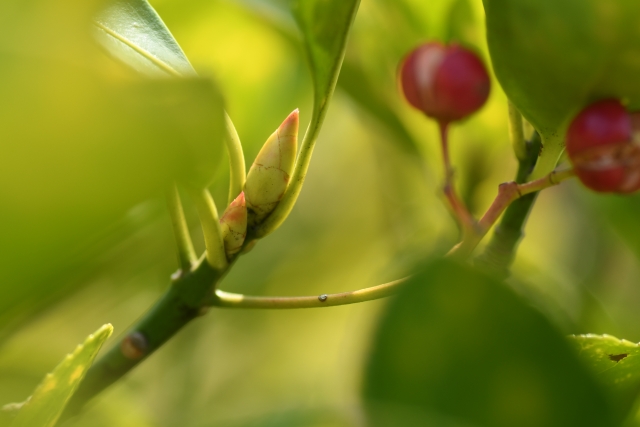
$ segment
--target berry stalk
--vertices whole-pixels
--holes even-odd
[[[476,222],[464,204],[457,195],[454,185],[454,171],[451,165],[448,144],[448,123],[439,122],[441,145],[445,175],[445,182],[443,191],[449,205],[461,229],[463,237],[476,233]]]

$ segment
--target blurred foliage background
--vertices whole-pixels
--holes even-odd
[[[45,373],[90,332],[110,321],[119,335],[161,295],[177,266],[173,237],[162,194],[164,184],[184,171],[191,160],[171,140],[189,138],[206,145],[211,129],[189,129],[189,119],[166,117],[149,109],[158,93],[151,87],[120,93],[99,86],[82,111],[45,111],[46,97],[75,98],[51,82],[68,72],[45,62],[54,55],[26,52],[34,60],[23,80],[36,104],[10,104],[11,88],[0,85],[4,158],[23,157],[25,164],[2,162],[0,211],[5,278],[0,284],[4,305],[0,318],[0,403],[24,401]],[[457,231],[439,197],[442,175],[436,125],[406,105],[397,90],[395,75],[398,62],[416,44],[433,38],[462,40],[488,57],[481,0],[363,0],[349,40],[344,66],[300,199],[284,225],[239,261],[222,285],[223,290],[260,295],[310,295],[351,290],[393,280],[407,273],[417,260],[445,253],[457,240]],[[363,421],[359,410],[361,379],[377,320],[387,301],[317,310],[263,311],[216,309],[193,323],[134,372],[103,394],[73,426],[183,426],[360,426]],[[543,192],[534,206],[509,284],[550,318],[563,333],[607,333],[640,342],[639,283],[640,234],[636,222],[640,198],[592,195],[574,181]],[[214,78],[222,90],[225,106],[237,127],[249,165],[265,140],[292,109],[300,107],[303,129],[310,118],[312,97],[310,76],[287,0],[151,0],[200,75]],[[508,140],[506,98],[495,80],[490,100],[480,113],[452,129],[452,157],[461,194],[477,216],[488,207],[500,182],[511,180],[517,166]],[[87,56],[89,42],[70,32],[56,46],[60,55],[83,59],[72,66],[96,69],[98,74],[134,81],[130,74],[105,55]],[[30,13],[37,2],[8,2],[0,16],[4,26],[0,75],[26,72],[11,66],[15,54],[31,49],[8,45],[29,31],[9,25],[12,16]],[[226,164],[218,151],[204,165],[218,170],[211,190],[222,207],[228,186]],[[191,89],[177,88],[190,115],[207,114],[217,106],[194,104],[202,90],[212,90],[205,82]],[[18,144],[26,131],[46,133],[51,143],[35,154]],[[185,197],[187,215],[199,252],[204,248],[194,208]],[[127,135],[127,121],[146,120],[146,133]],[[132,156],[127,168],[113,172],[111,156]],[[76,170],[72,157],[81,152],[95,160]],[[75,144],[61,155],[54,142],[70,137]],[[63,174],[61,188],[48,188],[48,174]],[[95,116],[123,126],[91,128]],[[123,113],[118,107],[134,93],[136,98]],[[35,163],[42,174],[20,173]],[[54,15],[61,10],[42,10],[42,19]],[[106,152],[100,142],[116,144]]]

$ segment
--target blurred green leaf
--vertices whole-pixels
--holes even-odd
[[[72,354],[67,355],[63,361],[50,373],[46,376],[36,389],[32,396],[22,405],[11,426],[16,427],[53,427],[56,423],[71,396],[73,395],[103,344],[113,332],[113,327],[108,324],[103,326],[88,337],[83,344],[78,346]]]
[[[338,82],[338,87],[353,99],[358,105],[361,108],[373,118],[385,126],[392,135],[393,143],[399,145],[409,153],[415,156],[420,156],[420,152],[414,137],[410,133],[404,124],[400,119],[397,112],[390,106],[391,102],[383,91],[376,87],[370,80],[363,67],[355,61],[350,61],[347,57],[342,68]]]
[[[109,0],[95,19],[97,39],[113,56],[142,74],[154,77],[197,77],[196,73],[176,41],[157,13],[146,0]],[[223,146],[222,131],[217,138],[210,140],[185,140],[198,155],[190,183],[200,187],[208,186],[213,180],[223,158]],[[224,129],[224,112],[221,106],[209,119],[216,129]]]
[[[607,335],[590,335],[571,336],[569,340],[578,349],[580,357],[591,370],[599,381],[603,384],[617,415],[621,421],[627,416],[640,392],[640,348],[638,344],[623,340]]]
[[[359,0],[294,0],[291,5],[294,16],[303,35],[306,50],[310,64],[314,85],[314,110],[319,112],[325,110],[336,84],[344,56],[347,36],[359,5]]]
[[[104,55],[102,49],[89,41],[93,9],[81,14],[56,14],[60,4],[51,0],[38,0],[31,6],[42,13],[17,15],[22,24],[0,28],[0,136],[5,143],[0,146],[3,165],[0,171],[0,264],[4,276],[0,289],[0,331],[7,332],[7,326],[42,308],[50,300],[60,297],[60,291],[96,254],[92,245],[133,206],[147,199],[162,196],[166,187],[176,179],[204,184],[212,174],[212,161],[219,162],[223,123],[222,99],[216,87],[207,79],[155,79],[141,78]],[[31,29],[30,37],[41,45],[10,47],[9,40],[16,37],[22,27]],[[0,17],[19,8],[12,1],[0,4]],[[86,9],[82,0],[65,0],[64,9]]]
[[[371,407],[389,405],[415,411],[441,415],[486,427],[595,426],[612,426],[608,403],[596,382],[582,365],[566,340],[541,314],[522,301],[506,286],[465,266],[444,259],[428,265],[412,278],[403,292],[391,302],[380,323],[365,378],[364,394]],[[372,421],[379,418],[373,412]]]
[[[507,95],[529,122],[542,134],[546,150],[552,153],[554,166],[563,143],[565,130],[569,120],[588,103],[603,97],[614,97],[629,101],[633,105],[640,103],[640,84],[637,76],[640,71],[640,36],[635,18],[640,14],[640,3],[633,0],[615,0],[604,2],[597,0],[568,0],[560,2],[553,0],[484,0],[488,43],[495,73]]]
[[[616,233],[623,242],[634,252],[637,257],[640,257],[640,233],[637,227],[640,210],[640,196],[636,195],[621,195],[597,194],[590,191],[586,191],[584,197],[597,214],[599,214]]]
[[[466,46],[476,46],[481,40],[481,32],[479,22],[470,0],[456,0],[451,6],[448,17],[448,21],[446,42],[459,42]]]

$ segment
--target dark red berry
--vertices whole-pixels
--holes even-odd
[[[581,153],[590,148],[625,142],[631,140],[631,122],[630,117],[623,105],[617,100],[611,99],[607,99],[593,103],[581,111],[572,121],[567,132],[566,146],[569,157]]]
[[[595,191],[602,192],[629,193],[640,189],[640,148],[632,140],[632,120],[624,107],[618,100],[608,99],[599,101],[590,105],[580,112],[572,121],[567,131],[566,144],[567,152],[578,177],[584,185]]]
[[[476,111],[486,102],[490,89],[490,79],[485,67],[479,57],[471,51],[458,45],[454,44],[447,46],[437,42],[431,42],[422,45],[410,52],[401,64],[400,73],[400,83],[405,96],[409,103],[429,116],[445,125],[450,122],[462,119]]]

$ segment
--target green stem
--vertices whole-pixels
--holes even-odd
[[[228,264],[221,231],[217,209],[214,201],[211,195],[207,189],[198,190],[190,189],[189,193],[195,204],[199,215],[204,237],[206,249],[206,257],[209,264],[215,269],[222,271],[227,268]]]
[[[493,234],[484,251],[475,261],[502,277],[508,276],[510,267],[515,257],[517,246],[523,235],[523,229],[538,193],[536,192],[524,196],[512,202],[507,208],[494,230]],[[527,145],[527,156],[520,161],[516,178],[516,183],[524,183],[531,174],[536,162],[541,145],[540,135],[536,131]]]
[[[119,342],[98,360],[90,369],[67,407],[63,419],[76,415],[86,403],[98,394],[124,376],[159,348],[181,329],[194,319],[205,313],[210,306],[234,308],[273,308],[280,309],[325,307],[357,303],[383,298],[396,294],[407,278],[400,279],[392,282],[355,291],[317,296],[293,297],[269,297],[247,296],[214,290],[229,269],[222,271],[215,270],[206,262],[201,262],[194,270],[178,277],[167,291],[146,314],[123,335]]]
[[[197,258],[189,232],[178,190],[175,184],[168,190],[167,198],[169,211],[175,236],[180,267],[183,274],[190,271]]]
[[[225,140],[229,157],[230,177],[228,201],[229,205],[244,189],[246,178],[246,166],[242,146],[237,132],[228,114],[225,112],[226,131]]]
[[[68,405],[64,418],[75,415],[87,401],[115,382],[148,357],[188,323],[203,313],[210,299],[215,285],[225,274],[211,268],[207,262],[202,262],[195,270],[178,278],[156,304],[135,324],[129,330],[118,343],[99,359],[89,370],[80,386]]]
[[[387,297],[396,294],[401,286],[408,278],[404,278],[388,283],[354,291],[332,294],[325,294],[313,296],[276,297],[262,296],[250,296],[226,292],[217,290],[211,304],[215,306],[233,308],[274,309],[287,309],[314,308],[344,305],[374,300]]]

